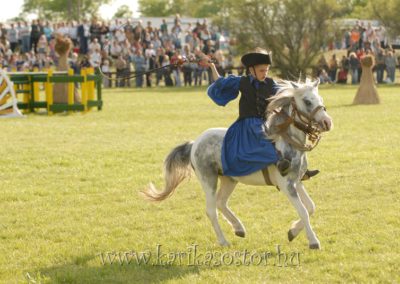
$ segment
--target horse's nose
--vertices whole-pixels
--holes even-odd
[[[322,128],[326,131],[330,131],[333,125],[332,122],[333,121],[329,118],[324,118],[322,121]]]

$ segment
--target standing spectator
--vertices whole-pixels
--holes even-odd
[[[357,57],[360,63],[359,65],[358,72],[358,83],[359,83],[361,78],[362,72],[361,59],[365,56],[365,52],[364,48],[360,47],[362,48],[357,49],[356,54]]]
[[[131,44],[133,43],[134,37],[134,28],[132,24],[130,19],[128,19],[126,25],[125,24],[124,29],[126,37],[130,43]]]
[[[383,83],[384,73],[384,72],[386,68],[385,61],[385,57],[384,52],[382,48],[379,48],[377,52],[376,53],[375,58],[376,64],[375,68],[376,72],[376,79],[378,84],[379,84]]]
[[[89,54],[90,53],[96,50],[100,50],[101,48],[101,46],[98,41],[98,38],[95,37],[95,39],[94,37],[89,45],[89,49],[88,47]]]
[[[152,37],[154,34],[154,28],[152,27],[152,23],[153,22],[149,21],[148,20],[146,30],[144,31],[148,32]]]
[[[194,85],[197,86],[201,86],[202,84],[202,77],[204,70],[205,66],[204,68],[201,64],[197,64],[194,70]],[[199,47],[196,47],[194,52],[195,56],[197,62],[203,58],[203,54],[200,49]]]
[[[37,50],[38,60],[42,62],[47,58],[48,50],[48,42],[46,37],[45,34],[42,34],[39,39],[37,46]]]
[[[101,35],[101,39],[100,43],[102,46],[107,39],[108,39],[110,31],[110,29],[108,25],[104,20],[103,22],[102,20],[100,29]]]
[[[51,39],[53,35],[54,30],[53,30],[52,26],[51,26],[49,21],[46,21],[45,26],[43,28],[43,33],[44,33],[47,40],[48,43]]]
[[[128,62],[127,64],[127,62],[121,54],[117,59],[115,62],[116,70],[117,87],[124,87],[125,85],[125,74]]]
[[[100,25],[97,19],[98,18],[93,18],[89,29],[91,38],[93,40],[94,38],[98,38],[97,39],[100,44],[101,38],[102,30]]]
[[[78,44],[78,27],[75,21],[71,21],[67,23],[68,34],[69,36],[75,46]]]
[[[351,50],[354,51],[358,49],[359,48],[360,34],[360,33],[357,26],[355,26],[351,31],[350,37],[351,41]]]
[[[14,52],[18,46],[18,42],[19,38],[18,31],[14,24],[15,23],[11,23],[10,29],[8,31],[8,42],[9,40],[11,50]]]
[[[114,34],[115,40],[119,43],[121,43],[125,41],[126,39],[126,35],[124,30],[122,27],[115,30],[115,36]]]
[[[329,72],[328,74],[330,78],[332,83],[336,82],[336,78],[338,66],[338,62],[337,61],[336,56],[337,55],[333,54],[329,62]]]
[[[86,19],[78,26],[77,30],[77,34],[79,43],[80,51],[81,54],[87,54],[88,52],[88,42],[90,35],[90,28]]]
[[[164,58],[165,53],[163,48],[159,47],[156,52],[155,68],[159,68],[162,66]],[[161,69],[157,69],[156,72],[156,86],[159,86],[159,84],[163,76],[163,70]]]
[[[89,52],[89,62],[92,68],[98,68],[100,66],[101,62],[101,58],[100,49],[95,49]]]
[[[396,66],[398,65],[397,58],[394,56],[393,51],[389,50],[388,50],[386,55],[385,58],[385,62],[387,74],[387,80],[386,78],[387,83],[395,83],[395,76]]]
[[[137,26],[135,26],[134,31],[134,40],[139,42],[143,42],[143,40],[145,35],[145,31],[142,25],[142,21],[140,20],[139,19]]]
[[[176,65],[172,67],[172,72],[174,79],[175,83],[175,87],[176,86],[180,87],[182,84],[181,85],[180,70],[181,72],[180,67],[179,65]],[[171,64],[177,64],[182,58],[179,49],[176,49],[174,54],[171,58]]]
[[[141,49],[139,49],[135,52],[137,53],[132,57],[132,61],[134,65],[135,69],[136,81],[136,87],[141,88],[143,87],[143,74],[146,70],[146,59],[144,55],[143,54]]]
[[[182,65],[182,69],[184,77],[184,85],[187,86],[187,85],[191,86],[192,84],[192,70],[193,72],[192,66],[193,66],[190,62],[186,62]],[[186,58],[191,58],[195,56],[190,52],[190,48],[189,45],[185,45],[184,47],[183,54]]]
[[[162,19],[162,23],[160,27],[160,30],[162,34],[164,33],[168,34],[168,26],[165,19]]]
[[[155,33],[153,39],[152,37],[151,43],[156,51],[157,49],[162,47],[162,43],[160,39],[159,40],[159,36],[158,33]]]
[[[65,23],[63,22],[61,22],[57,24],[57,28],[56,33],[61,35],[64,36],[69,36],[69,30]]]
[[[111,87],[109,78],[111,74],[110,73],[110,62],[107,58],[106,60],[104,60],[102,65],[101,67],[102,73],[106,75],[106,76],[103,77],[103,86],[107,88],[110,87]]]
[[[40,26],[37,20],[33,20],[31,25],[30,40],[30,49],[33,49],[36,53],[37,51],[37,44],[41,34]]]
[[[169,87],[170,86],[174,86],[173,81],[171,77],[171,69],[170,67],[164,67],[166,66],[170,64],[170,57],[166,54],[165,53],[162,65],[163,68],[164,66],[163,70],[162,68],[165,81],[165,85]]]
[[[353,52],[351,53],[350,54],[349,60],[350,72],[351,72],[352,84],[357,84],[358,82],[358,70],[360,66],[360,62],[358,58],[354,52]]]
[[[156,52],[154,49],[152,44],[151,44],[145,49],[145,53],[146,63],[148,67],[148,68],[146,69],[151,70],[155,68],[156,58]],[[151,87],[152,83],[152,73],[147,73],[146,76],[146,83],[147,87]]]
[[[112,43],[110,50],[111,57],[114,59],[117,59],[122,53],[122,48],[120,44],[119,44],[115,39]]]

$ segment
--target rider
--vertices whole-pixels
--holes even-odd
[[[279,156],[272,141],[267,138],[265,132],[265,123],[268,100],[271,96],[275,95],[278,89],[277,83],[272,79],[267,76],[271,63],[271,58],[269,53],[265,49],[257,48],[253,51],[242,56],[241,61],[246,68],[248,76],[238,76],[230,75],[225,78],[220,76],[214,63],[204,59],[202,63],[211,68],[214,83],[210,85],[207,92],[210,98],[217,104],[224,107],[228,102],[237,98],[240,90],[241,95],[239,103],[239,117],[229,128],[225,136],[222,147],[222,163],[224,175],[233,176],[244,176],[262,169],[271,164],[275,164],[283,177],[290,171],[290,161]],[[304,180],[317,174],[320,171],[307,171]]]

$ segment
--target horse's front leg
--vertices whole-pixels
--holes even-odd
[[[282,184],[280,187],[287,196],[289,200],[295,208],[300,218],[303,223],[306,230],[307,237],[309,241],[309,247],[312,249],[320,249],[320,243],[315,233],[312,228],[310,223],[309,214],[306,208],[302,202],[298,193],[296,189],[296,183],[292,180],[286,180],[286,183]]]
[[[311,216],[315,211],[315,205],[314,203],[308,194],[302,182],[297,182],[296,184],[296,188],[302,202],[306,208],[308,212],[309,216]],[[295,237],[299,236],[298,235],[304,227],[304,224],[301,219],[300,219],[293,222],[291,227],[289,231],[288,232],[288,237],[289,241],[292,241]]]

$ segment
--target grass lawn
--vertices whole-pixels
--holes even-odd
[[[287,239],[287,231],[297,214],[285,196],[272,187],[237,186],[229,205],[246,227],[248,235],[244,239],[236,237],[220,215],[220,224],[232,247],[222,248],[217,245],[215,234],[205,213],[205,197],[196,178],[182,183],[173,197],[159,204],[144,202],[137,194],[152,180],[160,189],[163,183],[162,162],[171,149],[182,142],[194,139],[207,128],[229,126],[237,117],[237,100],[224,108],[216,106],[205,94],[205,88],[155,89],[113,89],[104,91],[104,111],[81,114],[50,116],[32,113],[23,119],[5,119],[0,121],[2,141],[0,167],[0,283],[85,283],[310,283],[400,283],[400,222],[399,218],[400,196],[399,186],[400,176],[400,89],[398,85],[378,87],[382,103],[378,105],[351,106],[356,90],[353,86],[322,86],[319,90],[335,123],[335,129],[324,136],[320,144],[309,156],[310,167],[322,170],[318,177],[305,184],[318,209],[310,220],[321,242],[322,251],[310,251],[304,231],[290,244]]]

